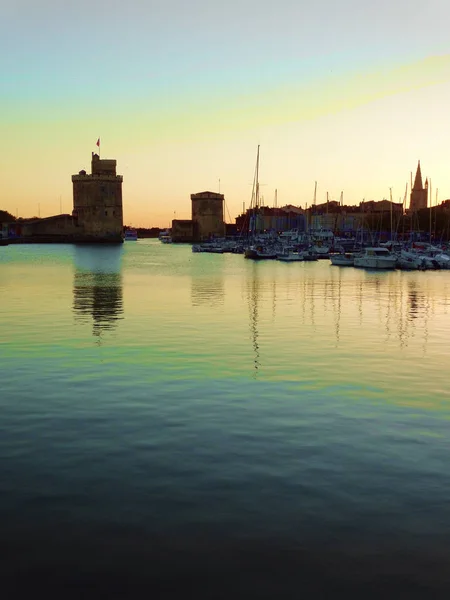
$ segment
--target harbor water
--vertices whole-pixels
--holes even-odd
[[[27,587],[64,598],[137,597],[143,592],[161,598],[186,595],[199,598],[295,598],[353,594],[362,598],[448,598],[450,594],[450,380],[448,358],[450,331],[450,271],[376,272],[331,266],[329,261],[288,263],[244,260],[243,255],[192,253],[190,246],[141,240],[120,246],[12,245],[0,248],[0,541],[5,554],[0,569],[8,598],[19,597]]]

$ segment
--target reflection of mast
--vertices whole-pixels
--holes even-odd
[[[359,323],[360,327],[362,325],[363,313],[362,305],[363,301],[363,284],[361,279],[359,286],[359,300],[358,305],[359,319]]]
[[[403,281],[400,286],[399,305],[398,332],[399,339],[400,343],[400,347],[403,348],[406,344],[406,339],[407,319],[404,319],[404,297],[403,299],[404,286]]]
[[[391,311],[395,312],[396,299],[395,292],[393,292],[391,284],[390,286],[391,281],[389,281],[388,294],[388,300],[386,308],[386,332],[387,336],[386,341],[389,341],[391,334],[391,328],[390,324],[391,320]]]
[[[314,276],[310,278],[310,285],[311,289],[309,297],[311,310],[311,323],[314,331],[316,330],[315,321],[315,304],[314,285],[315,281]]]
[[[258,268],[256,263],[253,266],[253,276],[250,289],[249,290],[249,306],[250,326],[250,330],[254,354],[254,376],[256,379],[260,365],[260,356],[258,340],[259,335],[258,328],[258,308],[259,286],[258,276],[256,270]]]
[[[430,308],[430,298],[429,294],[426,294],[416,286],[418,281],[412,280],[408,282],[408,295],[407,299],[408,303],[408,320],[413,330],[420,326],[420,321],[423,321],[424,333],[424,340],[423,353],[426,354],[426,350],[428,339],[428,320]]]
[[[415,319],[418,317],[419,309],[418,294],[416,286],[414,281],[409,281],[408,291],[409,311],[409,320]]]
[[[339,343],[340,339],[340,329],[341,307],[341,293],[342,275],[342,271],[343,270],[339,269],[338,274],[338,295],[337,306],[336,329],[336,340],[337,344]]]
[[[272,309],[272,316],[273,320],[275,320],[276,312],[276,282],[274,278],[273,285],[273,290]]]

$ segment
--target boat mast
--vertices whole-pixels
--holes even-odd
[[[317,181],[315,181],[314,193],[313,202],[313,207],[310,207],[311,218],[309,220],[309,228],[308,225],[308,218],[307,221],[307,232],[309,235],[311,227],[312,223],[312,219],[313,213],[315,214],[316,201],[317,187]]]
[[[259,154],[260,146],[258,143],[257,152],[257,158],[255,176],[255,225],[254,223],[255,232],[256,234],[256,226],[258,218],[259,212],[259,158]]]
[[[434,236],[436,240],[436,233],[437,223],[436,225],[437,215],[438,197],[438,188],[436,188],[436,193],[435,206],[435,210],[434,229]]]
[[[393,214],[392,195],[392,187],[390,187],[390,220],[391,238],[391,244],[393,241]]]
[[[429,194],[429,205],[430,203],[429,210],[429,242],[431,246],[432,223],[432,196],[431,177],[429,180],[429,184],[427,190],[427,197]],[[427,200],[428,202],[428,197]]]
[[[256,207],[259,208],[259,155],[260,145],[258,145],[257,152],[256,172]]]
[[[255,238],[257,223],[257,219],[259,203],[259,184],[258,180],[259,174],[259,150],[260,146],[258,144],[257,153],[257,158],[253,181],[252,194],[249,212],[249,231],[251,239]]]
[[[405,192],[403,201],[402,220],[402,240],[404,243],[405,230],[405,226],[406,206],[407,200],[408,182],[406,182]]]

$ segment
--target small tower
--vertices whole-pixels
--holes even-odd
[[[224,195],[209,191],[191,194],[192,223],[193,225],[193,236],[195,241],[200,241],[205,240],[211,237],[224,237],[225,233],[224,214]]]
[[[84,236],[93,241],[104,241],[119,242],[123,241],[122,185],[123,177],[116,174],[116,160],[108,159],[100,159],[98,154],[92,153],[91,174],[87,174],[83,170],[72,176],[73,188],[73,214],[74,220],[80,230],[80,236]]]
[[[410,198],[410,211],[415,212],[422,209],[427,208],[428,184],[428,180],[423,187],[420,164],[419,160],[413,187],[411,191]]]

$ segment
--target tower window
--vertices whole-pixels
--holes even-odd
[[[108,213],[105,209],[105,216],[109,215],[108,214]]]

